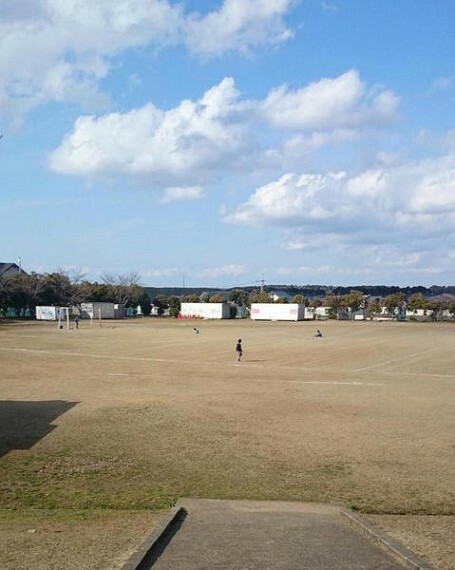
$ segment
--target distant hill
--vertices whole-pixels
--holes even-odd
[[[352,290],[358,290],[365,294],[374,297],[384,297],[393,293],[402,292],[408,297],[416,293],[421,293],[424,297],[428,298],[444,296],[445,297],[455,297],[455,286],[440,286],[434,285],[428,288],[421,286],[406,287],[375,285],[356,285],[344,287],[340,286],[314,285],[288,285],[276,284],[274,285],[265,285],[264,290],[268,292],[275,291],[286,293],[292,296],[300,294],[310,299],[317,297],[323,297],[328,294],[343,295],[348,293]],[[167,297],[174,295],[178,297],[185,295],[195,294],[199,296],[205,292],[213,295],[218,293],[225,294],[234,289],[241,289],[250,292],[254,290],[258,290],[258,286],[243,287],[224,289],[204,287],[185,288],[181,287],[144,287],[151,300],[161,293]]]

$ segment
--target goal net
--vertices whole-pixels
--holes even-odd
[[[67,307],[60,307],[56,310],[58,310],[58,329],[64,329],[68,330],[70,329],[69,308]]]

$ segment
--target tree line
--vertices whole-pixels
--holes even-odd
[[[305,306],[315,309],[322,306],[329,307],[329,317],[338,318],[349,311],[349,315],[353,318],[356,312],[362,310],[366,316],[372,318],[380,316],[385,308],[386,313],[392,316],[402,314],[408,311],[414,312],[414,318],[418,311],[422,311],[430,318],[440,320],[446,310],[455,318],[455,300],[426,299],[422,293],[413,293],[408,297],[402,292],[396,292],[382,297],[372,297],[357,290],[350,290],[349,293],[338,295],[330,293],[321,298],[317,297],[309,301],[305,296],[300,294],[293,297],[292,302],[305,304]],[[286,298],[281,298],[276,302],[286,302]]]
[[[30,273],[20,272],[7,276],[0,276],[0,313],[6,314],[7,309],[12,309],[18,317],[27,309],[31,316],[35,318],[37,306],[77,306],[85,302],[109,302],[122,304],[128,307],[136,307],[140,305],[144,314],[150,311],[150,300],[145,290],[139,283],[139,278],[137,274],[120,275],[104,274],[101,283],[85,280],[83,276],[76,274],[69,274],[63,271],[58,271],[51,273]]]
[[[360,310],[364,311],[366,316],[372,318],[380,316],[385,308],[386,313],[393,316],[402,313],[406,310],[411,311],[416,315],[419,310],[424,311],[429,318],[440,319],[446,310],[455,318],[455,300],[450,301],[438,300],[427,300],[422,293],[414,293],[407,297],[403,292],[392,293],[382,298],[369,296],[358,290],[350,290],[349,293],[338,295],[329,293],[324,296],[310,299],[301,294],[294,295],[290,302],[302,304],[312,309],[323,306],[328,308],[330,318],[338,318],[349,311],[349,315],[353,318],[355,313]],[[250,308],[252,303],[289,303],[288,298],[284,296],[274,298],[268,291],[237,289],[228,291],[226,296],[219,293],[212,294],[206,293],[199,296],[195,293],[183,296],[158,294],[152,300],[152,304],[160,309],[162,315],[167,308],[171,316],[178,316],[181,301],[194,303],[203,302],[212,302],[217,303],[227,301],[236,305]]]
[[[288,303],[288,298],[284,296],[275,298],[266,290],[250,289],[231,289],[224,295],[220,293],[198,295],[194,293],[179,296],[174,294],[170,295],[158,294],[151,299],[147,293],[147,289],[139,284],[140,276],[135,273],[124,275],[103,274],[101,283],[88,281],[81,274],[58,271],[51,273],[30,273],[21,272],[8,276],[0,276],[0,313],[5,315],[8,308],[12,309],[18,317],[26,308],[33,318],[36,314],[36,306],[78,306],[85,302],[109,302],[121,304],[127,307],[141,306],[142,313],[148,316],[152,305],[157,309],[157,313],[178,316],[182,302],[210,302],[217,303],[227,301],[238,306],[249,308],[252,303]],[[455,317],[455,300],[428,300],[421,291],[407,295],[401,291],[393,292],[383,297],[374,297],[359,290],[351,289],[348,293],[337,294],[330,290],[312,299],[300,293],[294,295],[290,302],[303,304],[313,309],[323,306],[328,307],[330,318],[338,318],[347,311],[352,317],[356,311],[363,310],[368,317],[380,316],[384,307],[387,313],[393,315],[402,312],[405,308],[415,314],[421,309],[431,318],[440,319],[445,310]]]

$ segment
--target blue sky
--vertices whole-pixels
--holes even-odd
[[[60,269],[98,281],[105,275],[138,273],[144,286],[236,286],[253,284],[263,278],[267,283],[318,284],[454,285],[455,281],[455,34],[455,3],[450,0],[385,0],[373,3],[360,0],[199,0],[175,2],[167,0],[0,0],[0,208],[0,262],[21,260],[25,271],[51,272]]]

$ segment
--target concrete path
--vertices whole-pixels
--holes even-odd
[[[333,569],[340,570],[402,570],[404,566],[352,524],[341,513],[339,508],[322,505],[296,503],[200,500],[186,499],[178,502],[188,513],[153,563],[140,566],[141,570],[152,568],[156,570],[300,570],[306,569],[319,570]]]

